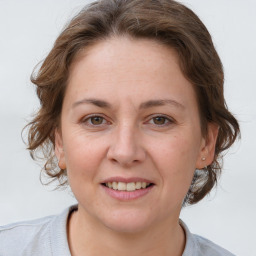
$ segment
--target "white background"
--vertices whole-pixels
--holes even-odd
[[[225,92],[226,100],[230,110],[235,114],[241,125],[242,139],[226,154],[222,178],[217,189],[212,192],[210,196],[195,206],[184,209],[181,216],[193,232],[206,237],[236,254],[244,256],[256,256],[256,229],[256,173],[254,161],[256,157],[256,141],[255,137],[256,123],[256,0],[217,0],[213,1],[197,0],[185,0],[185,4],[197,13],[208,28],[213,37],[214,42],[224,65],[226,77],[225,84]],[[75,202],[68,191],[51,191],[53,187],[45,187],[41,185],[39,180],[40,166],[31,160],[29,154],[26,150],[21,138],[21,130],[38,106],[34,88],[29,79],[31,73],[36,64],[46,56],[63,25],[88,1],[76,0],[29,0],[0,0],[0,225],[11,222],[40,217],[61,212],[66,207]]]

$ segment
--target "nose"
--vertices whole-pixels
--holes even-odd
[[[120,164],[122,166],[129,167],[133,165],[144,161],[146,157],[146,153],[143,147],[143,145],[141,145],[141,137],[138,131],[134,128],[128,126],[124,126],[117,128],[116,129],[113,133],[114,133],[113,139],[110,146],[108,150],[107,157],[110,161]]]

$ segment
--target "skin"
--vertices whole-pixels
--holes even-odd
[[[72,255],[182,255],[185,244],[185,235],[179,223],[179,216],[184,198],[189,188],[195,169],[211,164],[217,135],[217,127],[209,124],[207,137],[202,136],[198,106],[193,86],[186,79],[179,68],[177,55],[173,50],[154,41],[124,37],[112,37],[87,48],[74,62],[71,67],[67,90],[64,99],[61,117],[61,126],[56,132],[56,154],[61,168],[66,168],[71,188],[78,202],[78,210],[71,215],[68,226],[68,239]],[[146,195],[134,200],[118,200],[108,195],[101,184],[105,179],[116,176],[126,178],[137,177],[149,180],[155,185]],[[99,118],[92,118],[93,114]]]

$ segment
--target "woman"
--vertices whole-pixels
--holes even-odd
[[[214,186],[220,173],[221,153],[232,145],[239,133],[239,126],[236,120],[228,110],[223,95],[223,83],[224,77],[221,62],[215,50],[209,33],[197,16],[186,7],[172,0],[147,1],[139,0],[102,0],[85,7],[68,25],[57,39],[53,48],[32,80],[37,87],[37,92],[41,105],[39,112],[29,125],[29,149],[34,156],[38,149],[42,150],[46,158],[44,170],[53,179],[58,179],[61,185],[69,184],[78,202],[78,206],[73,206],[64,211],[61,215],[2,227],[0,231],[0,255],[158,255],[233,255],[227,251],[202,237],[191,234],[186,226],[179,218],[182,206],[196,203],[206,196]]]

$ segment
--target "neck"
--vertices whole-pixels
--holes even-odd
[[[94,220],[86,218],[80,210],[72,213],[69,219],[68,226],[68,237],[70,250],[72,256],[94,255],[119,255],[126,256],[130,255],[137,256],[153,256],[157,255],[168,256],[181,256],[185,247],[185,234],[178,221],[174,222],[167,221],[167,222],[136,233],[132,233],[118,232],[102,225],[98,225]]]

